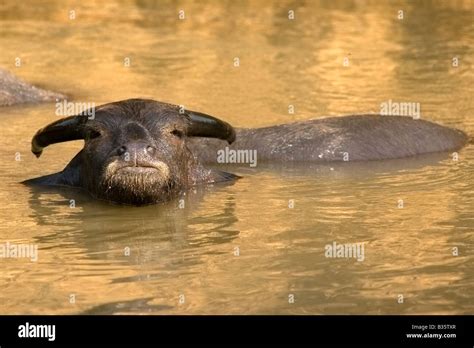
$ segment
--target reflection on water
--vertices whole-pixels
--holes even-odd
[[[0,243],[38,243],[40,259],[36,263],[23,259],[0,259],[0,313],[130,313],[135,314],[278,313],[311,314],[344,313],[473,313],[472,246],[474,191],[472,187],[474,152],[472,144],[461,151],[457,162],[447,153],[383,162],[244,167],[231,166],[225,169],[245,177],[234,184],[200,188],[167,204],[137,208],[116,206],[92,200],[78,190],[39,190],[22,186],[21,180],[61,170],[82,145],[78,142],[59,144],[47,149],[39,161],[29,153],[29,141],[37,129],[56,118],[54,104],[1,108],[0,167]],[[58,0],[37,8],[8,0],[0,5],[0,65],[37,85],[68,94],[74,100],[101,103],[132,97],[149,97],[217,115],[238,126],[260,126],[329,115],[377,112],[380,104],[388,99],[421,103],[422,117],[474,133],[472,90],[473,7],[469,1],[419,3],[415,2],[303,1],[231,1],[196,3],[185,1],[151,1],[92,3],[68,7]],[[365,260],[325,258],[325,245],[333,243],[365,243]],[[70,9],[76,10],[77,20],[68,19]],[[22,67],[14,67],[15,57],[22,57]],[[178,20],[178,10],[185,9],[185,20]],[[288,9],[295,10],[295,20],[288,20]],[[452,67],[452,57],[459,57],[459,67]],[[404,20],[396,19],[399,9],[404,9]],[[288,114],[288,105],[295,106],[295,114]],[[234,67],[234,58],[239,57],[240,67]],[[289,303],[289,294],[294,295],[295,303]],[[130,68],[122,64],[128,56]],[[341,64],[346,56],[350,66]],[[14,161],[18,151],[22,161]]]

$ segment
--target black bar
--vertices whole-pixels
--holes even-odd
[[[14,346],[47,346],[71,344],[124,344],[132,346],[147,344],[227,344],[231,343],[244,344],[283,344],[287,345],[304,344],[334,344],[343,345],[366,344],[388,344],[397,346],[401,344],[432,346],[436,345],[473,347],[474,316],[247,316],[95,316],[0,316],[0,344],[2,348]],[[31,325],[55,325],[54,340],[49,341],[46,330],[43,338],[19,337],[20,328],[24,334]],[[407,334],[431,335],[436,334],[456,335],[456,337],[433,338],[433,336],[420,338],[408,338]],[[36,326],[29,333],[36,334]]]

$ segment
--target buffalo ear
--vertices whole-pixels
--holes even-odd
[[[78,116],[70,116],[56,121],[37,131],[32,140],[31,150],[36,157],[40,157],[44,148],[52,144],[69,141],[83,139],[85,138],[84,125],[87,121],[89,117],[80,115]]]
[[[191,111],[186,110],[184,114],[188,119],[188,125],[186,133],[188,136],[203,137],[216,138],[220,139],[225,140],[230,144],[235,141],[236,136],[234,128],[228,123],[209,115],[197,112]]]

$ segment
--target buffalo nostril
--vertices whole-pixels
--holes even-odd
[[[151,146],[147,146],[146,151],[151,154],[153,154],[155,152],[155,148]]]
[[[118,155],[120,156],[124,154],[127,151],[127,147],[123,146],[121,146],[117,151]]]

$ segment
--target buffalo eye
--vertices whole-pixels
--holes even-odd
[[[90,140],[98,137],[101,136],[101,132],[100,131],[96,129],[89,128],[85,130],[85,138],[86,140]]]
[[[185,134],[181,131],[177,129],[173,129],[175,130],[171,131],[171,135],[172,134],[177,137],[180,138],[182,138],[184,135]]]

